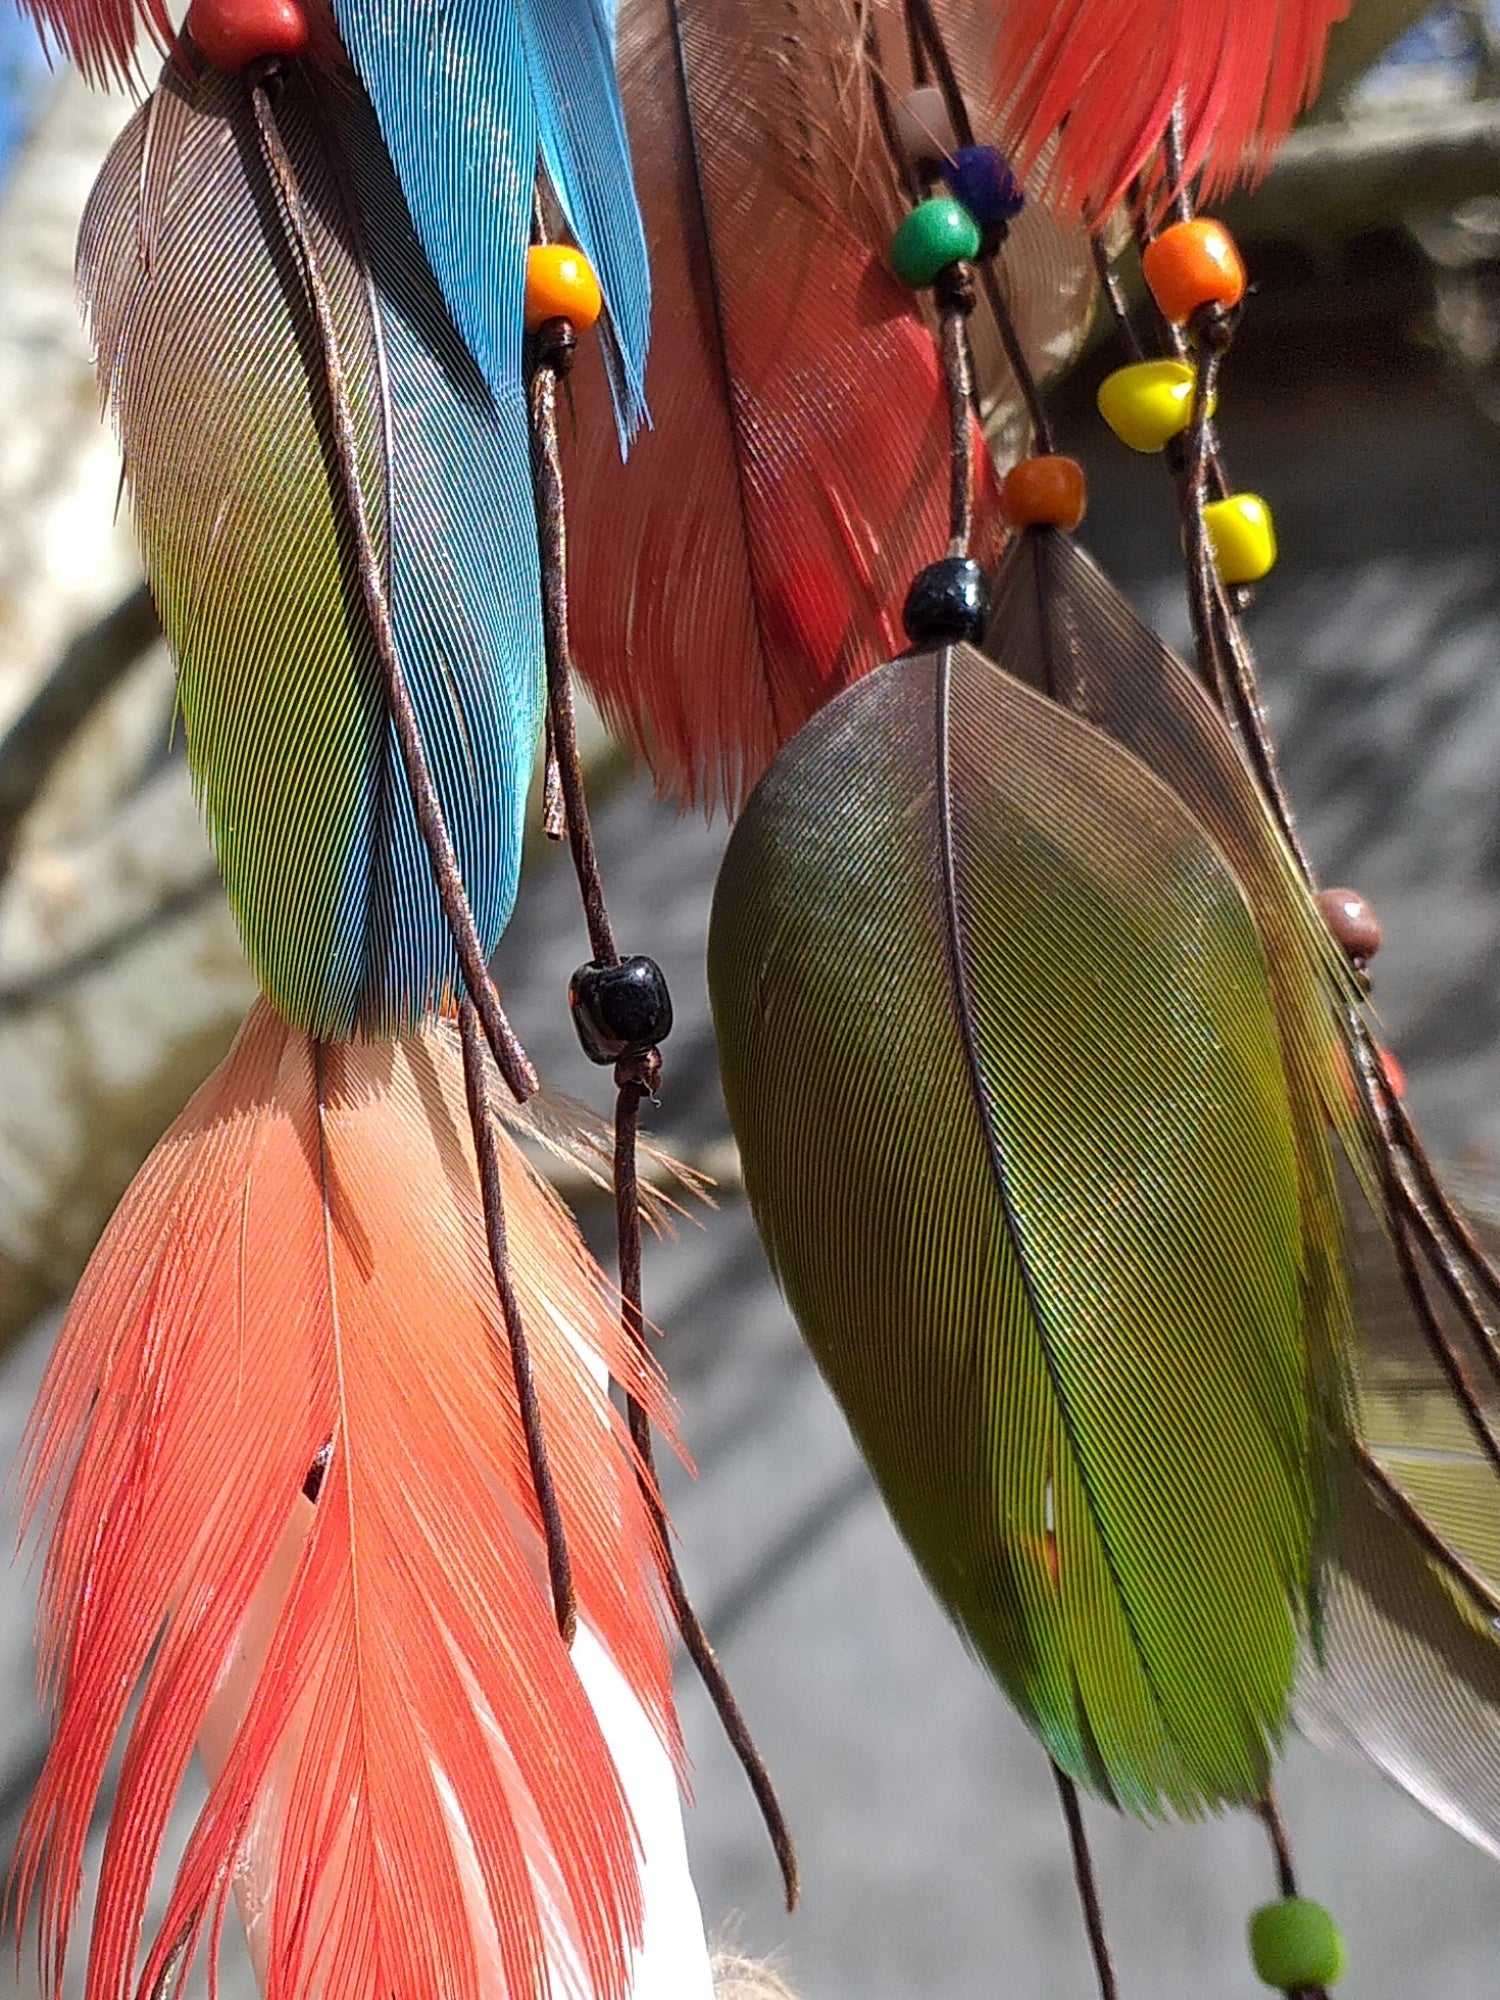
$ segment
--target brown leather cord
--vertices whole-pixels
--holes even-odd
[[[469,1118],[475,1140],[488,1252],[504,1324],[528,1463],[544,1533],[549,1577],[558,1629],[565,1644],[571,1646],[576,1633],[576,1595],[560,1504],[546,1447],[542,1415],[520,1303],[511,1274],[499,1152],[485,1074],[483,1033],[473,1004],[467,997],[460,1003],[459,1020]]]
[[[1076,1784],[1053,1762],[1051,1767],[1058,1792],[1068,1833],[1076,1883],[1097,1980],[1101,2000],[1118,2000],[1118,1986],[1106,1930],[1094,1866]]]
[[[593,837],[576,724],[568,617],[565,496],[557,426],[557,388],[572,365],[575,342],[566,321],[544,325],[534,338],[529,392],[534,487],[541,554],[550,728],[559,800],[575,866],[594,962],[608,967],[620,962]],[[678,1565],[660,1493],[648,1414],[634,1395],[627,1396],[628,1423],[637,1454],[641,1490],[652,1517],[664,1586],[677,1630],[756,1798],[781,1871],[789,1911],[799,1897],[798,1865],[790,1832],[769,1774],[725,1674],[691,1602]],[[661,1076],[660,1052],[653,1049],[624,1059],[616,1066],[614,1181],[622,1324],[633,1345],[644,1355],[646,1347],[642,1295],[642,1234],[638,1157],[639,1113],[642,1100],[655,1095]]]
[[[538,1088],[537,1074],[505,1015],[477,931],[457,857],[427,761],[420,730],[396,644],[384,574],[375,546],[361,478],[352,410],[325,278],[308,223],[295,169],[280,134],[271,94],[277,76],[263,73],[250,84],[250,97],[261,146],[301,270],[315,324],[332,421],[334,451],[355,548],[360,585],[412,805],[463,979],[502,1077],[519,1103],[527,1100]],[[358,227],[352,203],[345,202],[352,227]]]
[[[1299,1894],[1289,1834],[1272,1790],[1268,1787],[1256,1808],[1270,1840],[1281,1898],[1294,1898]],[[1291,1988],[1287,2000],[1329,2000],[1326,1991],[1321,1987]]]

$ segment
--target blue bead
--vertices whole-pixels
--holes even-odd
[[[970,212],[987,240],[999,242],[1011,221],[1020,213],[1025,203],[1025,194],[1002,154],[992,146],[973,145],[960,147],[943,163],[942,172],[953,196]]]

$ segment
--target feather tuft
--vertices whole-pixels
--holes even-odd
[[[642,1916],[635,1834],[598,1722],[553,1622],[521,1423],[489,1267],[458,1044],[443,1024],[399,1044],[316,1045],[262,1005],[130,1189],[82,1281],[33,1416],[25,1465],[30,1514],[53,1524],[42,1595],[41,1670],[58,1722],[17,1855],[17,1900],[38,1912],[45,1991],[59,1991],[84,1846],[112,1743],[126,1738],[93,1925],[87,2000],[121,2000],[131,1992],[151,1879],[169,1811],[204,1725],[217,1727],[216,1773],[141,1975],[143,1993],[217,1937],[229,1888],[275,1830],[274,1886],[262,1926],[269,2000],[317,1991],[328,2000],[475,2000],[486,1990],[541,1998],[560,1953],[591,2000],[623,2000]],[[671,1427],[662,1380],[623,1334],[609,1289],[556,1200],[507,1143],[501,1157],[512,1253],[583,1616],[675,1755],[677,1742],[660,1602],[659,1549],[607,1372]],[[217,1699],[229,1670],[255,1645],[264,1653],[227,1730]],[[301,1497],[310,1466],[327,1449],[316,1506]]]
[[[995,108],[1020,165],[1029,169],[1056,137],[1049,192],[1066,211],[1099,216],[1125,197],[1135,177],[1148,168],[1177,106],[1181,111],[1184,167],[1189,177],[1202,170],[1208,197],[1261,172],[1318,87],[1329,32],[1349,12],[1353,0],[1014,0],[1000,10],[994,91]]]
[[[139,76],[137,46],[143,32],[163,51],[171,46],[176,34],[165,0],[19,0],[35,22],[45,44],[74,62],[88,81],[94,85],[129,84]]]

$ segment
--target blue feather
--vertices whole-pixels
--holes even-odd
[[[399,1033],[458,984],[458,970],[396,745],[333,437],[324,363],[296,239],[268,175],[247,91],[181,55],[114,150],[91,200],[80,247],[80,276],[154,587],[178,666],[189,757],[244,942],[266,993],[294,1024],[323,1038]],[[304,69],[277,91],[274,111],[329,304],[353,418],[363,493],[405,680],[484,948],[496,945],[514,902],[544,688],[540,577],[524,391],[492,392],[451,320],[417,238],[371,108],[354,88]]]
[[[511,917],[519,875],[529,783],[545,703],[540,581],[526,403],[517,387],[504,397],[491,390],[454,327],[411,223],[384,146],[364,105],[348,106],[344,135],[383,351],[388,449],[388,590],[397,646],[481,941],[491,951]],[[363,927],[360,1025],[386,1031],[410,1021],[413,1003],[430,1007],[445,985],[458,990],[458,967],[411,802],[394,729],[387,722],[370,804],[381,825],[368,848],[371,866],[363,889],[351,875],[350,921]]]
[[[415,224],[455,322],[491,387],[502,397],[520,381],[526,250],[530,241],[533,185],[539,158],[573,236],[597,269],[610,325],[606,349],[622,436],[628,438],[644,415],[644,377],[650,318],[649,268],[614,70],[612,0],[333,0],[338,29],[374,106]]]

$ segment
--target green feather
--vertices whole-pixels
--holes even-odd
[[[1297,1138],[1308,1287],[1308,1338],[1328,1428],[1342,1435],[1350,1420],[1350,1357],[1355,1340],[1345,1210],[1332,1131],[1369,1192],[1381,1186],[1377,1135],[1352,1084],[1351,1020],[1362,999],[1347,960],[1334,941],[1226,723],[1190,668],[1161,641],[1080,547],[1061,532],[1039,528],[1017,538],[995,582],[984,650],[1000,665],[1118,741],[1173,790],[1221,849],[1245,892],[1264,947]]]
[[[1304,1327],[1307,1288],[1297,1149],[1262,944],[1236,878],[1195,817],[1132,756],[965,648],[894,662],[837,698],[781,753],[735,829],[714,902],[709,974],[726,1088],[750,1197],[781,1284],[929,1583],[1066,1771],[1134,1811],[1189,1811],[1256,1793],[1283,1725],[1311,1584],[1320,1488]]]

